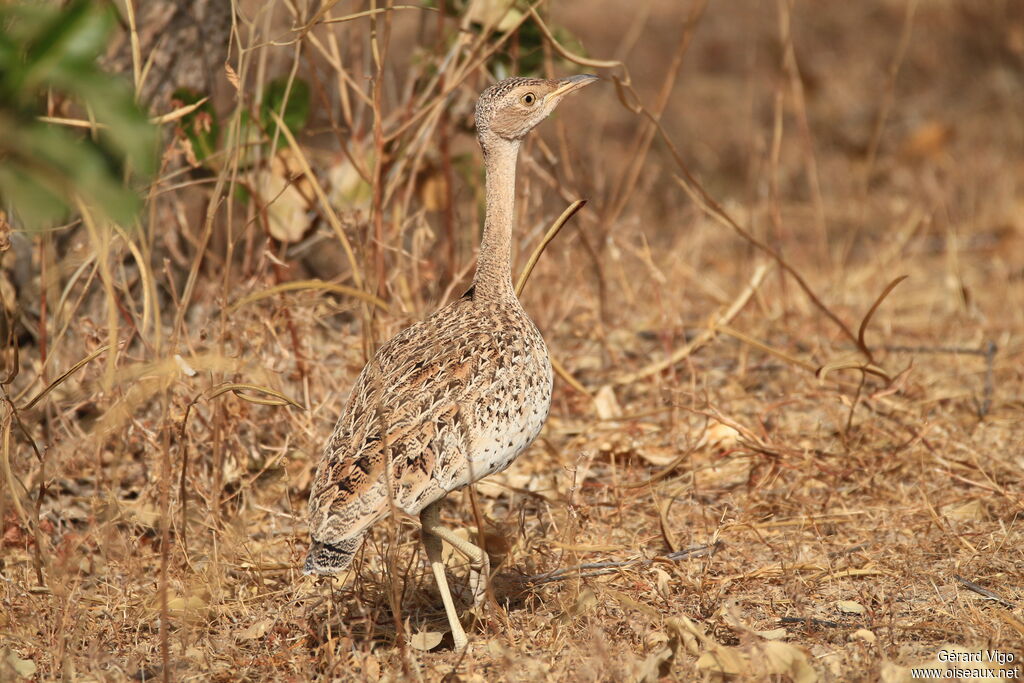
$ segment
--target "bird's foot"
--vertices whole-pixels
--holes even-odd
[[[482,605],[486,597],[487,586],[490,575],[490,565],[489,558],[485,551],[479,563],[472,563],[470,569],[469,584],[470,592],[474,606]]]

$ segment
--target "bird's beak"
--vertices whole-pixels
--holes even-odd
[[[546,99],[550,99],[556,101],[568,93],[573,92],[594,82],[600,79],[596,76],[591,74],[583,74],[566,78],[559,81],[559,87],[547,95]]]

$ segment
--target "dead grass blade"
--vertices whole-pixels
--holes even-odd
[[[639,127],[633,139],[631,155],[618,179],[612,205],[604,219],[610,222],[617,220],[624,210],[635,191],[654,139],[657,133],[668,139],[661,126],[660,120],[667,108],[671,94],[674,88],[690,45],[708,4],[707,0],[698,0],[692,4],[685,20],[680,27],[680,32],[653,105],[653,111],[641,108],[648,123],[644,126]],[[640,99],[629,84],[629,73],[622,82],[622,87],[628,87],[638,103]],[[619,79],[616,79],[617,91],[620,91]]]
[[[192,409],[199,401],[213,399],[230,392],[245,401],[259,405],[278,406],[290,405],[303,411],[304,407],[281,392],[262,386],[245,383],[228,383],[221,384],[199,393],[186,406],[178,431],[182,462],[179,483],[179,494],[181,509],[180,533],[182,546],[187,549],[187,518],[188,492],[186,481],[188,471],[189,457],[186,434],[187,423]],[[272,397],[267,399],[252,396],[245,392],[256,392]]]
[[[88,120],[67,118],[65,117],[37,116],[36,118],[39,122],[78,128],[87,128],[94,131],[106,130],[107,126],[105,124]]]
[[[845,370],[856,370],[879,377],[887,382],[891,382],[892,378],[885,370],[875,365],[856,359],[841,359],[825,364],[813,370],[820,381],[824,381],[831,372]]]
[[[49,393],[90,362],[106,351],[111,348],[109,344],[100,347],[81,360],[76,363],[37,394],[20,409],[26,411],[31,409]]]
[[[168,113],[151,118],[150,122],[156,125],[161,125],[179,120],[196,110],[208,101],[210,97],[204,97],[195,102],[175,109]]]
[[[257,385],[242,383],[223,383],[206,392],[205,399],[212,399],[230,391],[242,399],[255,404],[277,406],[290,405],[299,409],[305,409],[300,404],[278,391]],[[256,392],[265,394],[273,398],[267,399],[254,397],[243,392]]]
[[[857,338],[857,343],[858,347],[872,365],[874,360],[871,352],[864,340],[867,327],[873,315],[878,308],[889,294],[903,281],[909,276],[903,275],[898,277],[891,282],[887,286],[876,299],[864,317],[859,328]]]
[[[97,225],[89,207],[81,198],[76,197],[75,202],[87,231],[94,250],[97,256],[100,276],[106,298],[108,346],[112,349],[118,347],[118,302],[114,284],[114,278],[109,264],[110,256],[110,244],[109,233],[105,228]],[[112,353],[108,357],[104,375],[103,384],[106,389],[110,388],[113,383],[117,360],[117,353]]]
[[[127,231],[116,223],[113,228],[125,243],[135,260],[142,283],[142,305],[143,309],[141,325],[138,334],[145,339],[152,323],[155,323],[156,317],[155,312],[159,310],[159,304],[152,270],[137,244],[130,237]]]
[[[557,235],[567,222],[586,204],[588,200],[577,200],[568,206],[548,230],[541,241],[533,251],[517,282],[515,290],[517,297],[520,296],[530,275],[544,250],[547,246]],[[593,396],[591,392],[572,376],[570,372],[554,356],[550,358],[553,370],[575,390],[589,397]]]
[[[309,279],[282,283],[261,291],[245,296],[227,307],[226,311],[229,315],[242,307],[255,302],[272,297],[280,293],[313,289],[332,292],[352,297],[379,308],[386,313],[389,309],[388,304],[378,297],[359,289],[317,279]]]
[[[39,116],[35,118],[40,122],[77,128],[86,128],[97,131],[107,129],[106,125],[102,123],[84,119],[75,119],[63,117]],[[177,108],[167,113],[149,118],[151,124],[160,125],[176,121],[193,112],[207,102],[209,98],[205,97],[194,103]]]
[[[855,342],[860,352],[865,358],[865,362],[846,360],[841,360],[826,364],[816,371],[816,375],[823,382],[829,373],[840,370],[853,369],[860,371],[861,376],[851,403],[843,432],[844,440],[848,434],[853,424],[854,415],[861,399],[868,375],[874,375],[884,380],[891,389],[897,381],[889,373],[875,364],[873,356],[869,348],[864,341],[866,330],[872,316],[887,296],[898,284],[908,276],[900,276],[891,282],[876,299],[862,320]],[[908,369],[898,374],[897,378],[904,376]]]
[[[331,203],[326,196],[301,147],[288,127],[276,111],[268,111],[277,125],[277,129],[284,135],[298,162],[302,171],[316,195],[323,214],[337,237],[348,259],[352,273],[352,277],[357,289],[363,289],[365,280],[351,244]]]
[[[19,482],[27,495],[28,489],[13,473],[10,460],[10,440],[13,417],[10,406],[8,404],[8,414],[4,416],[0,430],[2,430],[2,443],[0,443],[0,457],[2,457],[2,471],[10,497],[18,516],[26,528],[32,531],[37,542],[36,551],[33,555],[33,561],[37,575],[37,581],[40,585],[44,584],[40,552],[38,526],[28,514],[21,502],[21,496],[16,489],[15,482]]]
[[[570,51],[559,42],[536,10],[539,4],[529,7],[529,15],[552,47],[560,56],[569,61],[580,65],[595,68],[607,68],[626,67],[620,60],[600,60],[584,57]]]
[[[437,8],[427,6],[411,5],[394,5],[388,7],[371,9],[336,18],[322,19],[319,18],[323,16],[320,12],[316,20],[301,29],[303,31],[307,31],[315,25],[324,25],[344,23],[358,19],[373,16],[381,13],[402,10],[416,10],[438,12]],[[324,9],[330,9],[329,6]]]
[[[891,577],[896,576],[896,573],[886,569],[880,568],[865,567],[863,568],[848,568],[830,572],[824,571],[817,575],[810,577],[809,580],[815,581],[819,581],[827,579],[852,578],[870,576],[887,576]]]
[[[775,250],[755,237],[737,223],[725,210],[703,187],[693,176],[676,147],[660,123],[661,108],[657,109],[655,113],[648,111],[631,85],[628,72],[623,80],[615,79],[616,88],[621,104],[630,111],[644,116],[666,144],[677,166],[683,175],[675,177],[676,182],[705,213],[725,226],[733,230],[742,238],[774,259],[786,273],[790,274],[811,302],[835,324],[852,342],[857,343],[857,338],[846,324],[821,301],[798,271],[794,268]],[[692,11],[688,26],[694,25],[701,15],[703,4]],[[631,95],[636,105],[626,101],[626,92]]]
[[[684,462],[690,459],[693,455],[694,449],[689,449],[684,451],[669,463],[647,478],[637,482],[619,484],[617,488],[626,489],[636,489],[650,486],[668,477]],[[686,473],[691,480],[693,476],[692,471]]]
[[[672,529],[668,519],[668,515],[675,498],[665,499],[658,507],[658,516],[659,526],[663,539],[668,547],[673,553],[679,551],[679,544]]]
[[[620,385],[629,384],[653,375],[677,363],[690,355],[693,351],[702,346],[715,337],[718,330],[718,326],[730,322],[743,308],[760,285],[769,269],[769,263],[762,263],[757,266],[746,287],[736,298],[726,311],[717,316],[708,327],[690,342],[675,351],[667,358],[654,362],[635,372],[624,374],[613,380],[615,384]]]
[[[785,362],[813,373],[817,371],[819,367],[797,358],[758,340],[726,324],[719,324],[715,326],[717,330],[734,338],[751,347],[773,356]]]
[[[586,205],[587,200],[582,199],[576,201],[569,205],[547,231],[541,241],[533,251],[519,277],[515,289],[516,296],[520,297],[527,281],[545,248],[557,235],[566,223],[581,209]]]
[[[856,345],[857,338],[846,324],[822,302],[799,272],[794,268],[775,250],[755,237],[737,223],[703,188],[692,176],[685,166],[680,166],[685,178],[676,175],[675,179],[680,186],[705,213],[725,226],[735,231],[740,237],[768,255],[777,262],[784,271],[793,277],[810,301],[836,325]],[[683,162],[673,147],[673,153],[679,165]]]
[[[432,100],[421,107],[393,131],[385,135],[383,139],[386,144],[398,138],[423,119],[432,116],[437,108],[445,104],[449,95],[459,88],[468,76],[484,65],[511,38],[530,16],[529,12],[524,12],[514,25],[508,27],[502,35],[485,49],[483,40],[495,26],[486,27],[476,45],[466,51],[467,57],[465,63],[451,67],[453,75],[445,80],[445,88]],[[533,9],[540,6],[546,0],[537,0],[529,7]]]
[[[572,375],[556,357],[552,356],[550,358],[553,370],[574,389],[578,392],[592,398],[593,394]]]

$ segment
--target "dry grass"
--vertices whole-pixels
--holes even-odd
[[[134,229],[84,223],[16,244],[4,260],[5,287],[18,289],[18,354],[8,350],[2,442],[0,667],[34,667],[36,679],[295,680],[317,679],[688,680],[733,671],[742,679],[909,680],[909,667],[934,665],[939,650],[1000,650],[1024,660],[1024,428],[1024,164],[1024,16],[1013,2],[840,3],[734,2],[679,8],[676,1],[599,1],[540,7],[549,23],[578,37],[594,57],[625,62],[601,72],[620,79],[570,100],[525,147],[520,169],[519,264],[570,200],[590,200],[542,256],[522,297],[557,358],[584,391],[558,380],[550,422],[539,442],[510,469],[478,486],[475,496],[492,560],[494,601],[472,617],[470,654],[411,648],[447,623],[411,522],[381,523],[348,579],[328,586],[301,576],[306,496],[318,453],[355,375],[377,343],[458,293],[468,281],[480,217],[480,165],[468,119],[490,51],[522,56],[519,43],[413,8],[297,31],[316,14],[307,2],[240,3],[228,75],[218,74],[224,135],[220,153],[207,169],[189,170],[180,136],[168,143],[165,175],[153,185],[143,226]],[[252,147],[240,124],[277,74],[309,81],[316,113],[298,138],[264,131],[276,152]],[[285,217],[285,228],[309,227],[289,245],[273,237],[274,205],[294,198],[265,181],[267,170],[291,180],[309,206]],[[477,527],[470,496],[455,495],[445,509],[449,522]],[[577,67],[546,42],[542,68],[559,75]],[[679,560],[664,555],[705,544],[710,549]],[[452,556],[453,585],[465,585],[465,568]],[[320,20],[366,8],[339,4]],[[999,601],[971,591],[966,580],[993,592]],[[873,310],[888,284],[907,277]],[[238,185],[260,199],[238,201]]]

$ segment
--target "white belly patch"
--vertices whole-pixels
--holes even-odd
[[[551,398],[551,376],[549,368],[545,377],[531,388],[519,387],[518,395],[513,394],[511,400],[499,401],[497,409],[480,410],[475,437],[470,447],[468,470],[456,481],[450,482],[453,490],[507,468],[538,436],[548,416]]]

